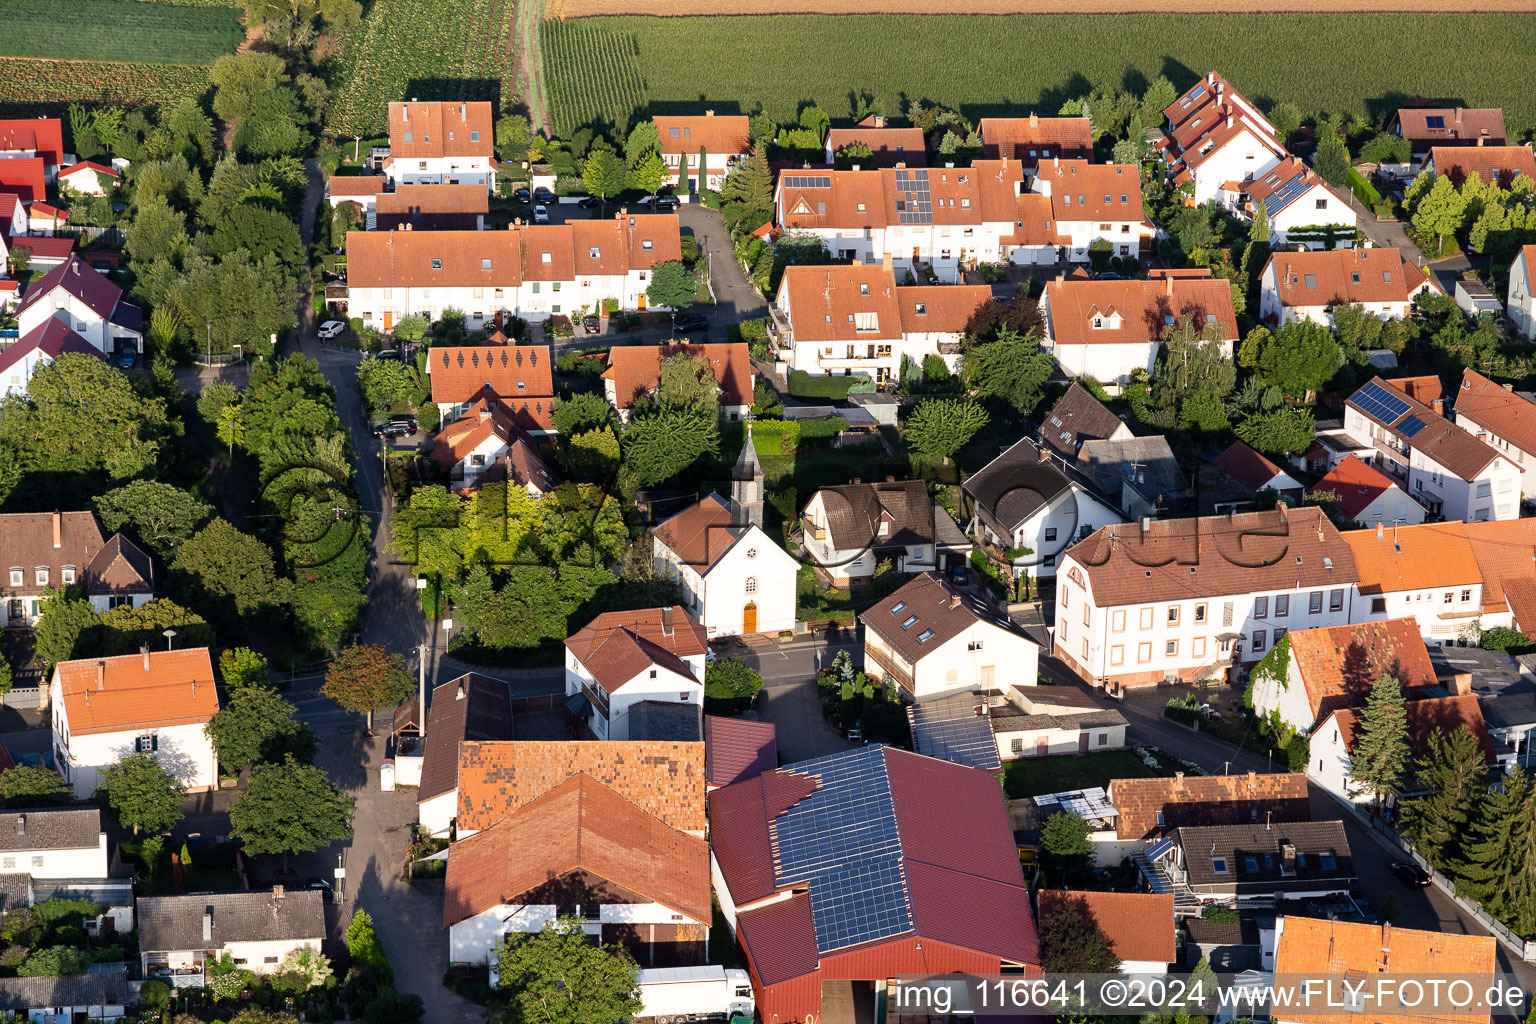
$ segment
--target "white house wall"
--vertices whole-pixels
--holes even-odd
[[[1452,521],[1498,521],[1520,518],[1522,468],[1510,458],[1499,454],[1471,480],[1464,479],[1417,450],[1409,448],[1406,489],[1412,495],[1440,501],[1442,518]],[[1351,407],[1346,407],[1344,421],[1345,432],[1358,443],[1371,447],[1376,440],[1395,436]],[[1391,475],[1392,466],[1384,455],[1377,464]]]
[[[488,156],[471,157],[445,157],[421,159],[392,158],[385,170],[386,178],[396,184],[476,184],[491,188],[495,181],[494,160]]]
[[[1533,272],[1523,253],[1516,260],[1511,269],[1506,310],[1518,333],[1529,339],[1536,336],[1536,288],[1533,284]]]
[[[457,793],[456,788],[432,798],[418,803],[418,823],[434,837],[448,836],[452,820],[456,816],[457,804]]]
[[[115,350],[115,340],[121,338],[133,340],[136,351],[143,353],[142,334],[110,323],[78,298],[61,287],[55,287],[49,294],[42,297],[17,315],[19,336],[24,336],[50,318],[57,318],[105,355],[111,355]]]
[[[1124,749],[1126,725],[1112,725],[1079,727],[1074,724],[1057,727],[996,731],[995,736],[1000,759],[1005,761],[1052,755],[1078,755],[1080,751],[1080,736],[1088,735],[1088,751]],[[1045,753],[1041,753],[1040,744],[1043,739],[1046,744]]]
[[[57,713],[53,739],[56,765],[62,772],[79,799],[88,799],[100,785],[101,772],[136,751],[136,741],[140,735],[152,733],[158,737],[157,759],[190,792],[206,791],[217,785],[217,766],[214,751],[201,723],[150,728],[140,731],[71,735],[57,673],[50,685],[50,698]]]
[[[40,880],[67,879],[105,879],[109,877],[109,870],[106,835],[102,833],[99,837],[97,846],[72,849],[20,850],[9,851],[0,856],[0,874],[28,874]],[[17,814],[27,814],[24,809]]]

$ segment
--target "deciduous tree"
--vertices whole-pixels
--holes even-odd
[[[0,800],[9,809],[66,805],[74,802],[74,795],[68,783],[52,769],[39,765],[20,764],[0,774]]]
[[[597,196],[606,203],[608,197],[618,194],[624,190],[627,176],[625,164],[622,159],[611,151],[595,149],[589,152],[583,165],[582,178],[589,195]]]
[[[383,646],[374,644],[358,644],[341,650],[328,668],[321,692],[345,710],[366,713],[368,731],[372,731],[372,718],[375,710],[393,708],[407,698],[412,691],[413,679],[406,667],[402,656],[388,652]]]
[[[222,771],[228,775],[236,775],[246,767],[257,762],[280,763],[288,754],[305,763],[312,759],[318,741],[307,725],[294,721],[295,707],[266,685],[246,685],[234,690],[204,728],[213,745]]]
[[[107,492],[96,499],[96,509],[104,527],[113,533],[127,527],[137,539],[163,558],[171,556],[179,545],[190,537],[208,520],[213,508],[186,491],[166,483],[139,479]]]
[[[267,687],[271,685],[268,661],[262,654],[248,648],[228,648],[220,653],[219,668],[225,691],[231,694],[244,687],[255,686]]]
[[[289,754],[281,764],[259,765],[252,769],[246,790],[229,810],[232,833],[241,840],[248,854],[283,854],[304,853],[319,849],[333,842],[351,837],[354,800],[337,789],[321,769],[300,762]]]
[[[666,165],[659,154],[652,150],[644,153],[633,163],[628,173],[628,183],[630,187],[649,195],[655,195],[667,181],[670,173]]]
[[[1083,897],[1070,892],[1052,892],[1040,894],[1042,904],[1039,926],[1039,942],[1042,970],[1048,973],[1115,973],[1120,965],[1108,938]]]
[[[109,804],[121,823],[132,828],[136,836],[143,831],[159,833],[167,830],[183,817],[182,804],[184,793],[179,782],[152,752],[138,752],[129,755],[103,771],[101,786]]]
[[[697,294],[697,282],[695,276],[679,261],[669,261],[660,264],[652,270],[650,283],[647,288],[647,299],[650,306],[660,308],[683,309],[693,304]]]
[[[80,596],[76,588],[50,588],[43,598],[40,605],[41,617],[34,628],[34,655],[50,671],[60,663],[90,653],[82,648],[101,621],[88,600]]]
[[[102,613],[99,628],[93,631],[93,646],[102,655],[136,654],[143,646],[156,647],[165,642],[164,630],[175,629],[175,643],[182,649],[213,645],[214,639],[211,627],[202,616],[168,598],[157,598],[136,607],[125,604]]]
[[[1286,406],[1251,415],[1238,424],[1235,431],[1239,438],[1259,452],[1272,455],[1303,452],[1310,447],[1315,437],[1315,422],[1309,410]]]
[[[971,439],[989,421],[986,411],[976,403],[955,399],[927,399],[918,405],[906,423],[905,432],[911,444],[929,458],[945,463]]]
[[[1414,206],[1411,222],[1419,238],[1427,242],[1433,238],[1434,247],[1432,255],[1437,257],[1445,251],[1445,239],[1453,236],[1461,227],[1465,214],[1465,201],[1448,176],[1441,175],[1433,178],[1433,183]]]
[[[278,576],[275,563],[270,550],[259,539],[243,533],[222,518],[215,518],[211,523],[181,545],[171,565],[171,569],[195,580],[207,594],[230,602],[236,614],[243,616],[264,608],[286,604],[292,597],[292,582]]]
[[[510,1002],[502,1020],[508,1024],[590,1024],[597,1021],[615,1021],[631,1018],[643,1008],[635,993],[638,967],[624,946],[591,942],[579,921],[566,919],[546,924],[539,933],[511,933],[497,948],[499,985]]]

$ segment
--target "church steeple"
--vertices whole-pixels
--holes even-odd
[[[745,439],[741,452],[732,471],[732,520],[734,525],[762,527],[764,491],[762,469],[757,457],[752,437],[752,428],[750,419],[746,423]]]

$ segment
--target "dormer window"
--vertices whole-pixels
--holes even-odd
[[[1100,330],[1104,325],[1103,317],[1094,317],[1092,327]]]
[[[62,582],[66,585],[71,585],[75,583],[76,579],[76,567],[71,565],[63,566],[61,572]]]
[[[12,567],[10,570],[10,585],[14,587],[24,586],[24,569],[20,567]]]
[[[50,572],[48,567],[37,567],[35,571],[35,585],[44,586],[48,585]]]

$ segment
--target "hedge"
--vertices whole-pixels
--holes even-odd
[[[1371,184],[1356,168],[1351,167],[1348,171],[1347,181],[1354,194],[1368,207],[1373,207],[1382,200],[1380,193]]]

